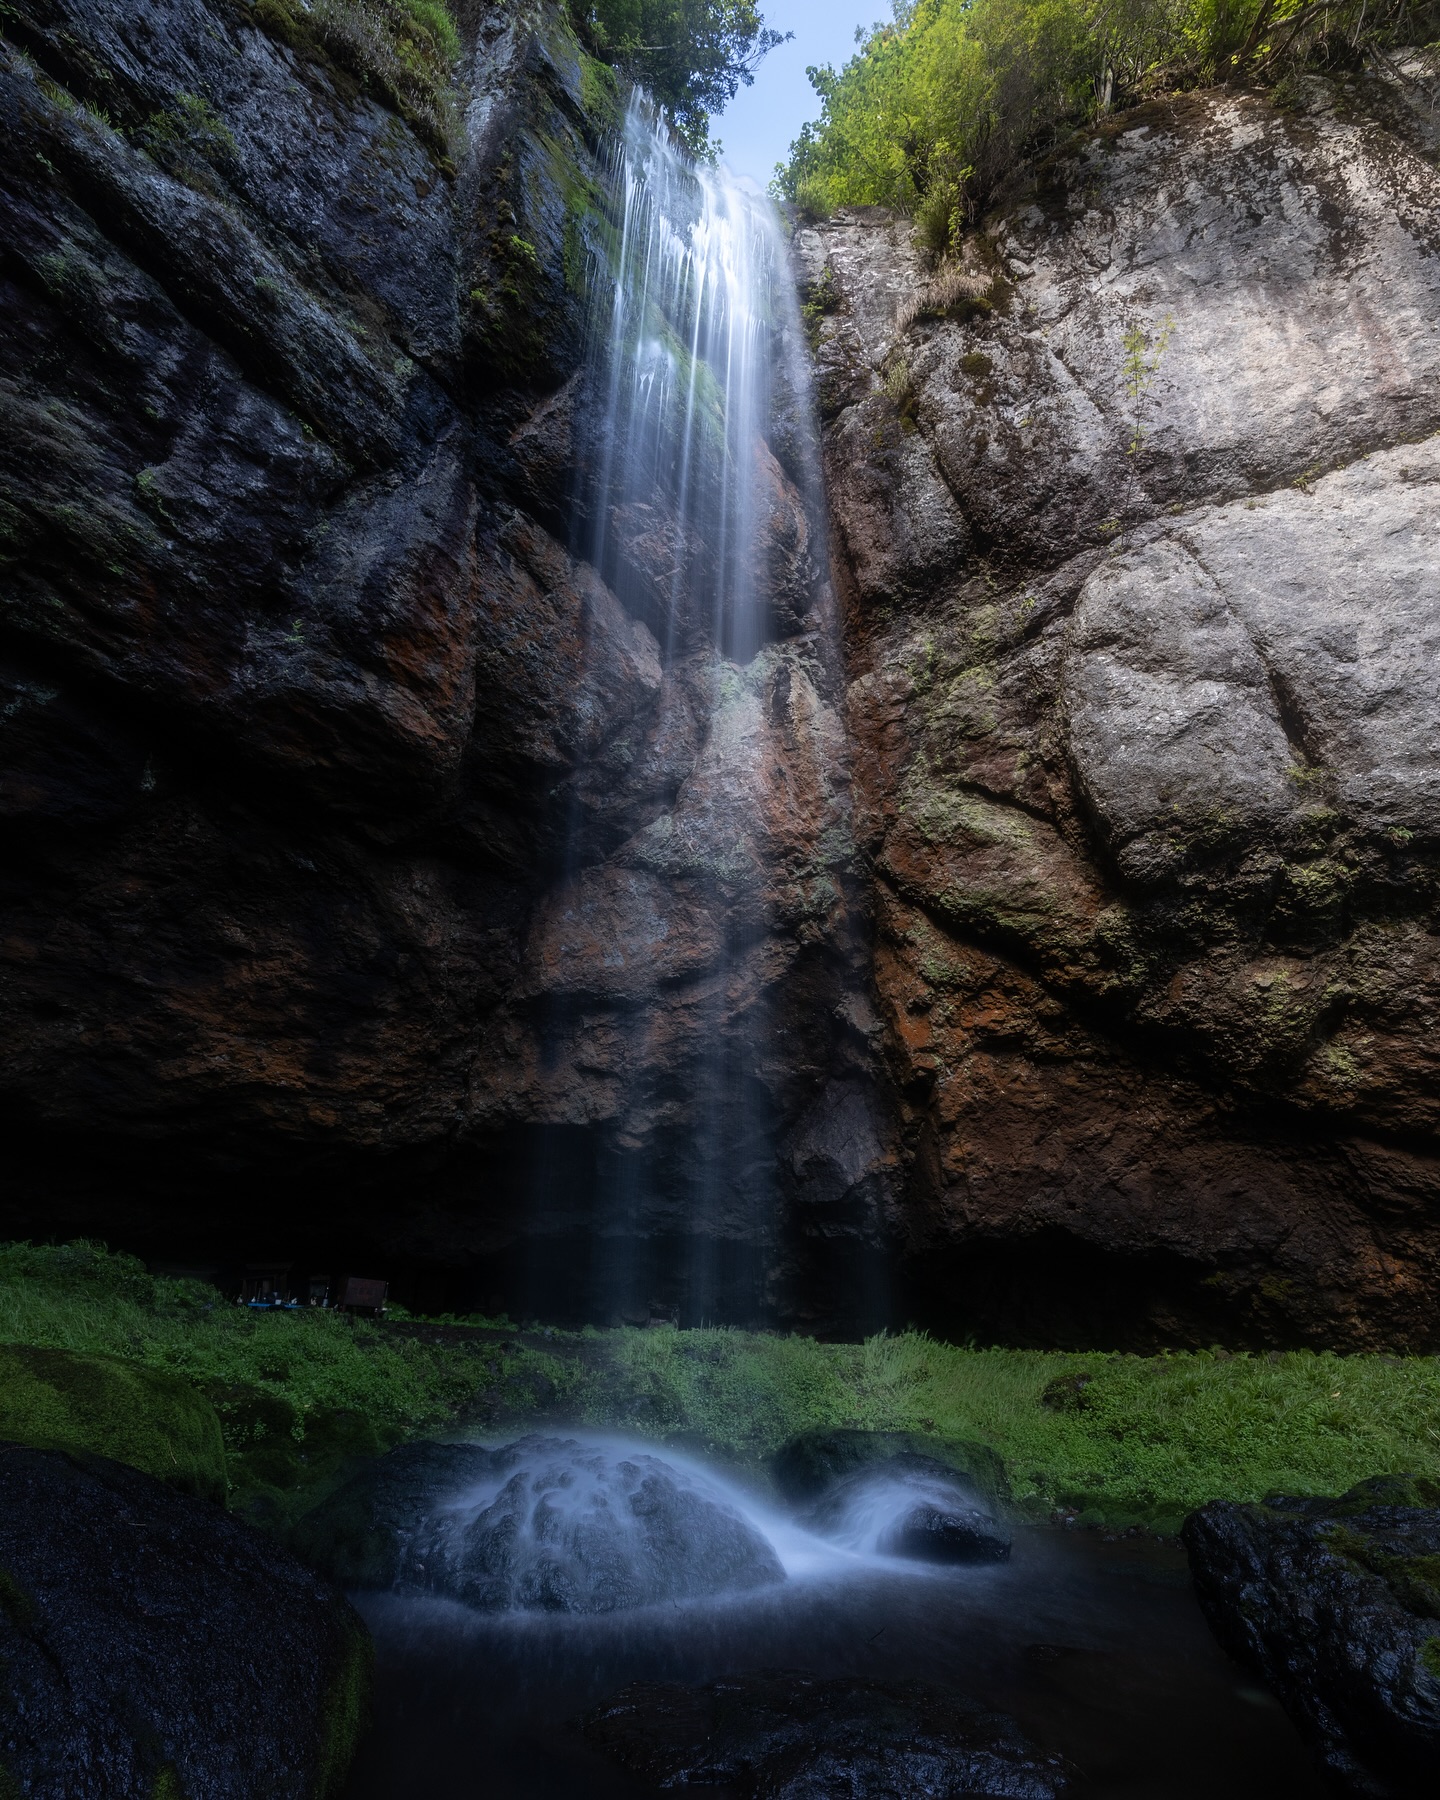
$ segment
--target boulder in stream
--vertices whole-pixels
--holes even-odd
[[[1436,1793],[1440,1759],[1440,1484],[1407,1477],[1382,1477],[1361,1484],[1337,1500],[1271,1496],[1260,1506],[1215,1502],[1190,1515],[1182,1531],[1200,1604],[1222,1646],[1272,1688],[1341,1791],[1364,1800],[1427,1800]]]
[[[277,1546],[219,1508],[108,1459],[0,1442],[0,1794],[46,1800],[326,1800],[343,1782],[368,1700],[371,1644],[364,1626],[341,1594]]]
[[[1006,1560],[1012,1542],[991,1501],[1006,1491],[1003,1467],[997,1455],[980,1445],[937,1446],[913,1434],[836,1430],[811,1432],[788,1441],[771,1464],[778,1483],[790,1499],[814,1501],[801,1520],[810,1529],[858,1551],[901,1556],[932,1562],[977,1562]],[[954,1461],[941,1460],[936,1448],[954,1453]]]
[[[390,1452],[300,1521],[291,1539],[299,1553],[350,1586],[402,1586],[438,1593],[486,1611],[521,1610],[597,1613],[752,1589],[784,1580],[784,1571],[771,1544],[715,1483],[698,1473],[627,1446],[532,1435],[502,1447],[418,1443]]]
[[[965,1796],[967,1800],[1058,1800],[1072,1791],[1073,1772],[1061,1757],[1047,1754],[1027,1740],[1012,1720],[962,1696],[915,1683],[882,1684],[857,1678],[826,1679],[793,1671],[764,1671],[723,1680],[703,1687],[641,1683],[625,1688],[590,1715],[584,1726],[588,1739],[628,1769],[661,1787],[723,1786],[740,1796],[779,1800],[931,1800],[936,1796]]]

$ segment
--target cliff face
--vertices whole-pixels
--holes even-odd
[[[828,592],[801,490],[773,457],[764,553],[789,601],[781,639],[739,680],[683,621],[674,658],[570,547],[588,396],[583,369],[586,285],[613,228],[603,144],[621,97],[552,8],[471,8],[456,91],[415,79],[341,0],[16,0],[0,41],[3,431],[0,435],[1,1050],[10,1165],[5,1233],[88,1231],[168,1254],[341,1252],[472,1272],[463,1300],[496,1297],[558,1308],[585,1302],[576,1234],[636,1159],[681,1155],[697,1094],[688,1074],[761,1007],[774,1019],[775,1058],[753,1074],[782,1157],[785,1206],[753,1217],[736,1166],[716,1172],[718,1254],[761,1265],[771,1309],[788,1309],[811,1242],[870,1229],[880,1164],[847,904],[849,802],[836,666],[825,650]],[[612,1227],[658,1240],[657,1267],[691,1228],[675,1189]],[[664,559],[666,520],[659,510],[619,532],[633,568]],[[590,863],[566,862],[578,814]]]
[[[454,85],[408,63],[344,0],[15,0],[0,38],[0,835],[0,1098],[7,1134],[4,1234],[92,1233],[164,1256],[336,1255],[374,1260],[420,1300],[597,1314],[683,1298],[685,1268],[705,1265],[713,1312],[854,1327],[884,1312],[887,1261],[901,1274],[900,1315],[1022,1340],[1436,1345],[1440,1186],[1436,1171],[1437,569],[1440,565],[1440,189],[1428,124],[1399,87],[1313,85],[1283,114],[1253,95],[1197,95],[1116,119],[1040,171],[939,275],[922,267],[902,221],[862,212],[799,233],[844,613],[843,664],[797,389],[751,448],[767,499],[756,543],[778,635],[747,668],[726,661],[674,573],[715,559],[656,498],[615,509],[604,573],[577,559],[605,409],[586,355],[587,299],[616,242],[608,143],[623,98],[553,9],[470,6]]]
[[[914,1296],[928,1316],[1034,1338],[1436,1345],[1440,1246],[1437,893],[1440,585],[1440,176],[1400,89],[1368,81],[1311,85],[1286,113],[1248,94],[1198,94],[1116,118],[1050,163],[974,237],[948,280],[922,268],[904,223],[879,212],[842,214],[798,238],[817,342],[829,490],[845,571],[859,837],[873,872],[877,976],[910,1197],[899,1226]]]

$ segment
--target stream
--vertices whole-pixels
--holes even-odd
[[[709,1469],[703,1473],[771,1543],[787,1573],[784,1582],[749,1591],[589,1615],[551,1611],[477,1611],[448,1599],[398,1591],[354,1595],[377,1645],[376,1721],[348,1788],[346,1800],[560,1800],[582,1795],[617,1800],[656,1792],[591,1750],[577,1728],[586,1711],[633,1680],[704,1682],[747,1671],[782,1668],[887,1681],[917,1679],[973,1696],[1014,1718],[1041,1747],[1069,1756],[1083,1774],[1083,1800],[1307,1800],[1324,1792],[1308,1755],[1278,1705],[1219,1652],[1196,1604],[1179,1546],[1048,1527],[1017,1527],[1009,1562],[941,1567],[846,1548],[809,1536],[768,1503]]]

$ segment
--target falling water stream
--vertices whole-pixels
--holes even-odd
[[[764,1667],[943,1684],[1012,1714],[1035,1740],[1080,1765],[1093,1800],[1302,1800],[1320,1790],[1286,1718],[1220,1654],[1200,1617],[1178,1549],[1018,1527],[1010,1561],[942,1567],[886,1555],[895,1497],[867,1488],[822,1537],[749,1478],[736,1478],[659,1445],[534,1438],[510,1451],[484,1476],[441,1495],[394,1592],[356,1595],[378,1647],[377,1723],[347,1790],[350,1800],[617,1800],[654,1791],[600,1759],[574,1726],[585,1710],[634,1679],[700,1682]],[[716,170],[691,165],[638,103],[616,148],[614,252],[595,282],[593,367],[602,396],[576,507],[575,550],[654,632],[666,670],[698,652],[712,685],[763,653],[776,627],[760,542],[775,376],[804,395],[804,372],[784,371],[785,344],[799,340],[783,239],[773,211]],[[737,1171],[753,1206],[767,1206],[767,1122],[743,1096],[744,1064],[767,1025],[758,1008],[745,1036],[722,1031],[723,977],[694,1028],[707,1049],[689,1071],[705,1102],[690,1114],[691,1211],[699,1244]],[[606,1203],[642,1236],[648,1188],[662,1178],[638,1153]],[[689,1310],[703,1317],[721,1273],[700,1251],[689,1273]],[[599,1256],[595,1276],[619,1293],[634,1292],[644,1273]],[[590,824],[577,808],[569,855],[576,870],[595,858]],[[744,955],[743,933],[725,954]]]
[[[669,800],[625,848],[624,871],[660,869],[685,917],[647,921],[658,952],[650,993],[634,989],[609,1026],[625,1041],[616,1124],[593,1186],[585,1312],[606,1321],[641,1315],[661,1284],[684,1322],[759,1317],[761,1275],[752,1248],[776,1217],[774,1125],[766,1083],[755,1078],[773,1031],[766,983],[754,971],[769,924],[745,788],[755,787],[759,734],[737,728],[737,696],[763,685],[770,646],[796,628],[793,591],[784,618],[774,566],[777,516],[803,546],[818,509],[813,446],[804,432],[787,435],[789,473],[776,458],[776,398],[809,394],[797,305],[783,234],[772,206],[677,150],[662,122],[637,98],[613,147],[610,236],[591,258],[589,392],[572,530],[572,553],[599,573],[627,616],[652,632],[664,678],[649,743],[679,746]],[[578,796],[572,806],[565,863],[574,902],[560,917],[560,967],[571,961],[580,991],[555,1000],[546,1030],[552,1047],[583,1032],[589,999],[582,987],[595,952],[585,881],[614,852],[609,816]],[[716,942],[708,967],[687,972],[685,1010],[656,1004],[669,946],[689,929]],[[568,1179],[542,1145],[535,1185],[549,1197]],[[667,1241],[685,1245],[660,1281],[657,1246]],[[669,1021],[675,1035],[661,1048],[654,1037]],[[631,900],[629,917],[643,918],[647,903]]]

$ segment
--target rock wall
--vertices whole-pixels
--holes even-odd
[[[667,1297],[691,1227],[680,1181],[623,1210],[637,1164],[664,1173],[693,1137],[694,1067],[764,1008],[776,1049],[749,1077],[782,1153],[782,1204],[758,1217],[744,1183],[744,1144],[713,1177],[712,1256],[750,1271],[768,1317],[831,1307],[824,1272],[873,1232],[883,1170],[854,927],[847,767],[824,570],[809,547],[806,499],[773,456],[772,554],[792,601],[781,639],[739,677],[693,632],[667,665],[654,631],[572,554],[571,520],[586,441],[585,298],[612,229],[604,145],[622,96],[553,6],[469,6],[454,93],[400,87],[344,0],[15,0],[0,38],[0,384],[7,421],[0,435],[0,1098],[8,1139],[3,1234],[91,1232],[155,1255],[367,1257],[424,1300],[593,1311],[596,1240],[650,1241],[636,1291]],[[665,519],[624,521],[632,562],[664,553]],[[566,865],[577,811],[596,861]],[[427,1267],[462,1279],[417,1289]]]
[[[877,982],[908,1196],[895,1222],[913,1308],[930,1321],[1028,1341],[1440,1347],[1436,878],[1440,809],[1435,668],[1440,644],[1440,190],[1432,142],[1396,85],[1371,77],[1305,83],[1286,112],[1253,93],[1194,93],[1107,121],[1029,174],[944,272],[924,266],[903,221],[873,210],[842,213],[796,240],[816,340],[830,497],[844,568],[859,837],[871,874]]]

